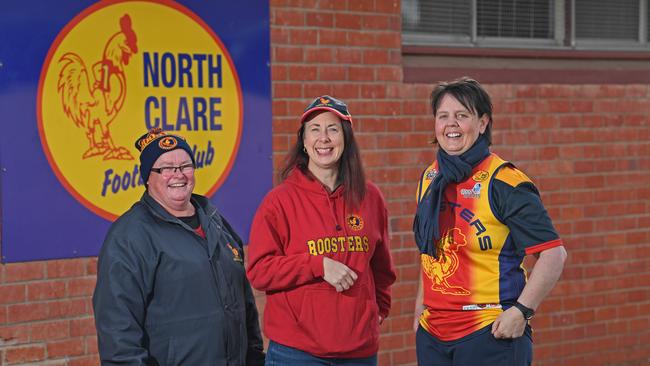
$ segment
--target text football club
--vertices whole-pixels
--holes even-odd
[[[41,144],[54,173],[69,193],[93,212],[111,221],[138,200],[144,189],[139,172],[138,151],[134,145],[135,139],[151,128],[160,128],[165,132],[184,136],[191,144],[197,165],[195,173],[197,177],[196,193],[211,196],[227,177],[237,154],[243,127],[243,101],[238,75],[228,51],[213,30],[199,17],[187,8],[173,2],[122,1],[97,3],[74,17],[63,29],[52,44],[42,68],[38,91],[37,116]]]

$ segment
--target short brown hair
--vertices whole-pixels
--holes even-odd
[[[488,118],[488,123],[484,133],[489,145],[491,145],[492,112],[493,106],[489,95],[480,84],[479,82],[468,77],[463,77],[449,82],[440,82],[433,90],[431,94],[431,106],[434,117],[444,96],[449,94],[456,99],[469,111],[480,118],[486,114]],[[434,136],[434,143],[437,143]]]

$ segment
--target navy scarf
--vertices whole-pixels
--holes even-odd
[[[416,242],[421,253],[438,258],[436,244],[441,238],[439,223],[439,214],[445,188],[450,182],[459,183],[468,178],[474,168],[490,154],[488,140],[481,134],[471,148],[459,156],[449,155],[440,147],[437,154],[438,173],[425,192],[419,202],[414,220],[413,227]]]

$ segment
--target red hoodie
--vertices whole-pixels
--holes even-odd
[[[267,300],[264,315],[264,332],[268,338],[280,344],[298,349],[319,357],[355,358],[368,357],[377,353],[379,332],[378,315],[387,318],[391,303],[390,286],[396,279],[390,255],[386,208],[381,193],[375,185],[368,183],[365,197],[358,211],[346,207],[342,187],[330,194],[319,181],[302,173],[299,169],[295,169],[284,182],[268,193],[256,213],[251,230],[248,252],[249,258],[248,276],[253,287],[266,292]],[[323,279],[323,260],[325,256],[344,263],[359,276],[350,289],[339,293]]]

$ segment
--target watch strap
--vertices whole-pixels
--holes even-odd
[[[530,320],[535,315],[535,311],[532,309],[527,307],[519,302],[516,302],[513,306],[515,307],[522,312],[523,315],[526,320]]]

